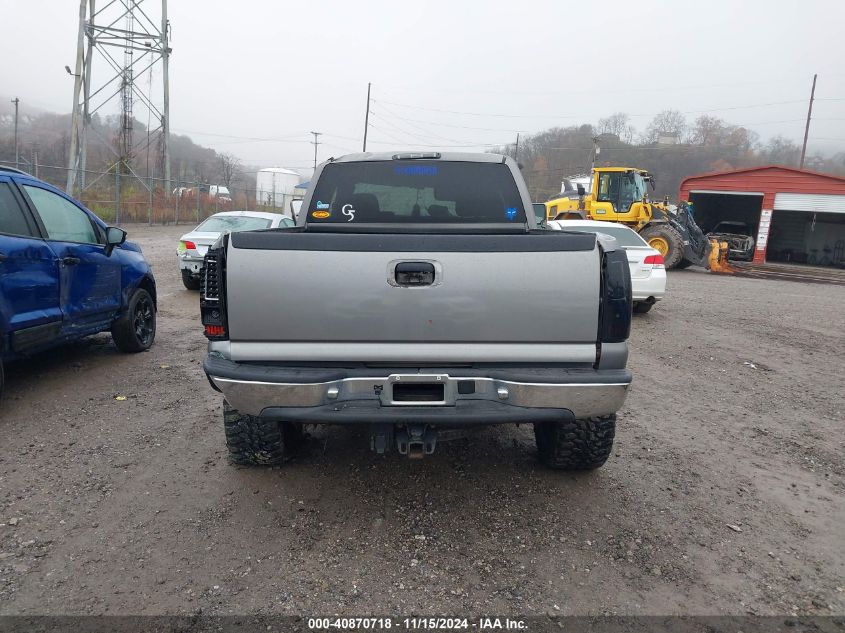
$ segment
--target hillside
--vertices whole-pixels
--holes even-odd
[[[61,180],[55,172],[66,166],[70,139],[71,115],[47,112],[22,103],[19,115],[19,152],[22,163],[26,169],[36,157],[39,167]],[[237,168],[232,174],[231,163],[237,164],[237,159],[195,143],[187,136],[171,133],[171,177],[208,182],[229,180],[233,182],[243,176]],[[102,117],[94,114],[88,145],[88,169],[95,172],[106,171],[114,164],[115,155],[111,148],[117,146],[118,117]],[[144,123],[136,119],[133,124],[136,151],[132,166],[139,176],[161,177],[162,170],[157,160],[157,145],[155,136],[151,140],[148,157],[147,149],[147,129]],[[3,97],[0,101],[0,162],[14,163],[14,107],[9,98]],[[230,163],[228,174],[224,163]],[[147,171],[147,159],[150,165]]]

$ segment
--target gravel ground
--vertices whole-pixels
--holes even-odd
[[[200,367],[206,345],[198,321],[197,294],[183,289],[174,260],[175,241],[188,227],[130,227],[130,238],[141,243],[158,276],[160,304],[157,342],[149,353],[119,355],[107,334],[9,366],[6,398],[0,408],[0,614],[332,614],[816,614],[845,613],[845,486],[843,412],[845,340],[842,333],[845,287],[720,277],[694,270],[671,272],[669,298],[633,322],[631,366],[636,380],[619,420],[615,453],[602,470],[576,475],[547,471],[537,463],[531,428],[502,427],[439,446],[436,455],[418,462],[371,454],[364,434],[339,428],[317,429],[301,454],[281,468],[245,469],[228,464],[223,440],[221,398],[209,388]]]

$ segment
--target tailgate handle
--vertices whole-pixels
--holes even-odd
[[[433,264],[428,262],[401,262],[395,265],[395,280],[397,285],[408,287],[428,286],[434,284],[435,272],[435,268]]]

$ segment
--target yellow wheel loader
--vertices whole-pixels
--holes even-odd
[[[671,211],[667,201],[660,203],[650,202],[648,194],[648,186],[654,187],[653,177],[646,171],[627,167],[596,167],[592,169],[589,192],[585,191],[583,185],[565,189],[562,193],[545,203],[548,219],[570,219],[579,218],[623,223],[639,233],[646,242],[662,254],[667,269],[684,268],[693,264],[706,266],[713,247],[693,219],[691,211],[687,203],[682,203],[675,212]]]

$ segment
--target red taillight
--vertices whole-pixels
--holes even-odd
[[[185,247],[186,249],[195,250],[197,248],[195,243],[191,241],[184,241]]]
[[[208,336],[212,336],[217,337],[226,335],[226,330],[224,326],[220,325],[205,325],[205,334]]]
[[[659,254],[653,254],[655,255],[650,255],[645,258],[643,262],[645,264],[650,264],[654,266],[664,266],[665,262],[663,256]]]

